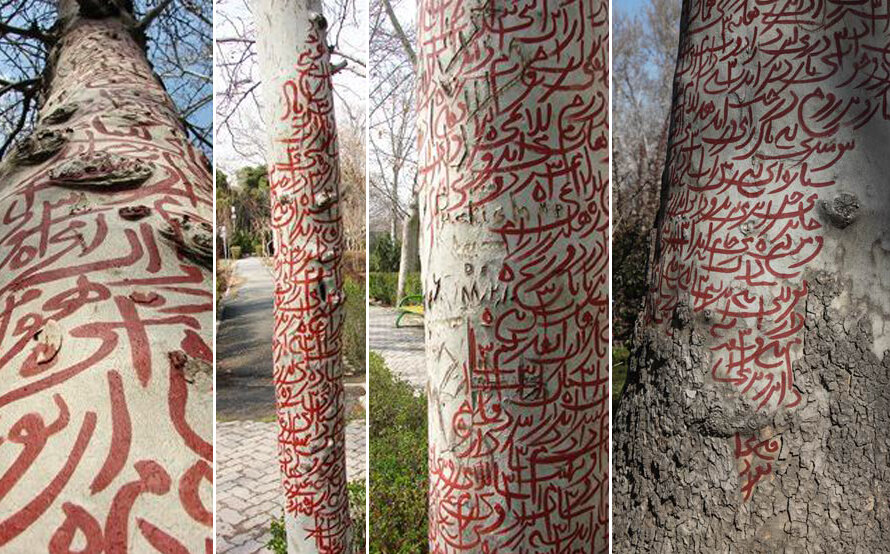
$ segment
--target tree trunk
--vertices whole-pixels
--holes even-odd
[[[399,210],[399,193],[398,189],[399,171],[398,165],[393,168],[393,180],[390,193],[391,197],[390,215],[391,219],[390,226],[390,236],[394,244],[398,240],[399,222],[400,217]]]
[[[425,0],[418,5],[418,125],[422,279],[425,297],[429,416],[430,490],[430,544],[432,552],[598,553],[608,551],[608,145],[608,3],[579,0],[558,3],[454,0],[441,2]]]
[[[285,519],[289,552],[346,553],[350,527],[346,481],[344,400],[341,333],[344,315],[341,271],[342,249],[342,225],[338,198],[339,168],[329,54],[320,0],[259,0],[254,4],[267,126],[272,229],[275,236],[274,271],[276,285],[273,353],[279,424],[279,454],[285,497]]]
[[[886,145],[890,135],[887,83],[888,6],[820,3],[791,8],[782,3],[739,4],[684,3],[669,146],[646,309],[637,330],[628,383],[615,418],[615,550],[623,552],[883,552],[890,541],[890,507],[887,503],[890,455],[890,325],[890,198],[886,186]]]
[[[212,548],[212,278],[212,181],[207,160],[189,144],[173,104],[149,66],[139,36],[110,2],[61,2],[57,40],[44,75],[43,101],[36,128],[4,159],[0,171],[0,439],[0,550],[15,552],[66,552],[75,547],[89,552],[204,551]]]
[[[416,193],[412,194],[411,204],[409,208],[409,212],[402,229],[402,234],[399,271],[398,275],[396,301],[400,301],[405,295],[406,278],[408,274],[417,270],[416,265],[416,261],[418,256],[419,224],[418,204]]]

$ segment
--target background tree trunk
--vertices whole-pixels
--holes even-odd
[[[253,4],[257,25],[259,63],[262,75],[265,117],[269,130],[268,161],[273,230],[275,237],[274,270],[276,285],[273,355],[279,422],[279,448],[285,498],[285,519],[289,552],[346,553],[349,543],[349,519],[346,480],[344,396],[341,353],[344,296],[342,292],[342,226],[339,205],[339,167],[329,53],[321,2],[309,0],[259,0]]]
[[[400,215],[399,196],[399,186],[398,182],[399,172],[398,168],[394,168],[393,179],[390,192],[391,198],[390,215],[391,219],[390,224],[390,236],[394,244],[398,240]]]
[[[0,550],[16,552],[67,552],[70,548],[110,552],[162,550],[202,552],[212,548],[212,300],[212,182],[207,159],[189,144],[173,104],[147,62],[140,34],[134,30],[132,15],[109,2],[61,2],[58,36],[44,75],[43,103],[36,128],[3,160],[0,171],[0,461]]]
[[[419,250],[419,218],[417,197],[416,193],[412,193],[412,198],[408,213],[402,228],[402,233],[399,270],[397,285],[396,301],[399,302],[405,295],[405,287],[408,274],[417,270],[416,265]]]
[[[638,327],[628,382],[615,419],[615,551],[690,552],[860,552],[885,550],[890,538],[890,508],[886,501],[890,479],[890,377],[888,310],[890,306],[890,196],[886,184],[886,143],[890,139],[887,44],[890,17],[886,1],[866,8],[851,4],[817,3],[793,8],[779,1],[750,5],[689,1],[684,4],[669,146],[646,311]]]
[[[581,0],[558,3],[453,0],[420,2],[418,22],[418,113],[421,255],[426,314],[430,457],[430,540],[432,552],[604,552],[608,550],[608,108],[608,3]]]

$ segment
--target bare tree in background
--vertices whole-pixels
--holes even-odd
[[[232,0],[221,3],[217,10],[216,71],[218,89],[216,111],[217,141],[228,141],[240,157],[239,161],[217,158],[220,168],[233,172],[243,166],[265,164],[268,140],[263,131],[267,126],[261,108],[260,92],[262,83],[257,64],[256,33],[251,1]],[[366,118],[364,89],[353,84],[364,79],[367,65],[364,41],[356,35],[355,29],[365,27],[354,0],[324,1],[324,15],[330,27],[327,34],[330,44],[335,97],[337,101],[338,130],[341,146],[341,202],[346,248],[363,249],[365,232],[365,132]]]
[[[265,159],[266,139],[261,131],[265,124],[262,113],[260,97],[261,78],[258,72],[256,45],[256,33],[251,2],[247,0],[227,0],[219,5],[216,14],[217,37],[215,44],[217,59],[215,69],[218,85],[216,112],[216,125],[220,138],[230,141],[235,151],[245,159],[259,164]],[[347,117],[350,121],[363,124],[365,116],[362,110],[365,103],[365,90],[355,90],[340,84],[340,75],[349,73],[364,79],[367,65],[364,42],[355,36],[345,36],[348,30],[362,27],[354,0],[331,0],[324,2],[324,14],[330,26],[328,36],[330,41],[332,65],[334,69],[334,93],[339,101],[340,117]]]
[[[57,3],[16,1],[0,4],[0,125],[3,135],[0,173],[0,479],[0,550],[14,552],[204,552],[212,547],[212,463],[213,447],[211,223],[212,183],[208,159],[190,141],[209,143],[205,108],[209,101],[208,66],[200,60],[210,51],[210,6],[182,2],[136,3],[107,0],[61,0]]]
[[[212,100],[212,21],[211,6],[195,1],[151,0],[137,5],[136,9],[149,17],[145,27],[137,30],[156,74],[162,81],[167,92],[175,102],[190,138],[194,140],[209,154],[211,150],[212,134],[210,112]],[[35,124],[45,85],[41,77],[45,68],[47,58],[56,39],[52,29],[57,13],[55,0],[13,0],[0,6],[0,67],[0,156],[5,154],[22,131],[27,131]]]
[[[680,0],[650,0],[639,14],[628,15],[617,7],[613,13],[613,115],[616,121],[612,131],[613,211],[613,342],[619,346],[630,339],[634,323],[641,309],[646,288],[646,268],[656,213],[666,149],[671,92],[671,81],[675,67],[679,28]]]
[[[407,274],[417,270],[419,221],[416,185],[416,160],[415,69],[416,63],[414,22],[400,20],[397,13],[401,4],[390,0],[372,0],[370,13],[371,73],[373,85],[371,89],[370,130],[372,157],[376,163],[372,185],[378,198],[389,205],[388,215],[392,240],[401,240],[401,250],[396,298],[397,302],[403,297]]]

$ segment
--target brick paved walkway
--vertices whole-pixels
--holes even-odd
[[[217,526],[216,553],[250,554],[269,551],[264,546],[269,539],[269,524],[282,515],[280,486],[276,444],[277,436],[277,422],[233,421],[218,423],[216,438],[218,463],[216,484]],[[365,459],[365,420],[349,422],[346,433],[347,447],[347,477],[349,481],[366,479],[367,470]]]
[[[383,357],[387,365],[393,373],[409,383],[415,388],[422,391],[426,388],[427,377],[425,367],[423,327],[419,317],[404,318],[402,322],[408,325],[397,329],[394,324],[397,314],[396,309],[373,306],[369,306],[368,310],[369,324],[369,340],[370,350],[375,351]]]

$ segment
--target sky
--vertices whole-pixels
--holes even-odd
[[[8,13],[0,9],[0,19],[14,26],[25,28],[30,25],[31,18],[36,13],[41,14],[41,28],[47,30],[55,21],[56,17],[54,4],[50,2],[26,2],[6,4],[13,11]],[[3,48],[6,55],[0,56],[0,79],[9,80],[19,80],[21,76],[14,68],[12,60],[20,60],[21,51],[14,52],[14,47],[4,43]],[[178,107],[185,108],[189,100],[181,94],[176,93],[183,81],[178,77],[164,77],[166,89],[172,91],[171,96]],[[209,126],[212,119],[212,103],[208,103],[188,117],[191,123],[200,126]],[[163,48],[164,44],[156,39],[156,25],[149,29],[148,59],[157,65],[156,55],[159,48]],[[144,13],[152,6],[156,5],[157,0],[136,0],[136,14]],[[188,36],[186,40],[192,40],[190,44],[199,48],[202,42],[209,42],[211,37],[195,36]],[[211,84],[207,82],[197,88],[196,98],[210,94]],[[198,73],[203,69],[196,65],[188,69]],[[10,101],[5,97],[0,101],[5,102]],[[1,129],[0,136],[7,130]]]
[[[215,141],[214,155],[218,168],[230,176],[238,169],[244,166],[264,163],[259,155],[245,156],[234,148],[229,133],[218,128]],[[353,25],[351,20],[340,34],[340,48],[350,55],[363,60],[367,60],[367,11],[364,2],[358,1],[358,25]],[[335,93],[350,99],[350,108],[354,110],[364,110],[367,84],[367,79],[360,77],[349,71],[341,71],[334,76]],[[246,7],[246,0],[223,0],[217,3],[217,14],[222,13],[233,19],[239,18],[252,26],[252,17]],[[239,113],[248,120],[257,122],[254,128],[257,134],[251,142],[265,143],[260,115],[252,102],[245,101],[239,107]],[[231,26],[226,26],[222,18],[216,16],[216,40],[238,34]],[[222,75],[218,70],[214,82],[214,88],[217,96],[228,87]],[[335,97],[335,112],[340,121],[345,111],[341,98]],[[259,69],[253,62],[251,72],[258,78]],[[216,122],[218,127],[222,117],[217,113]],[[334,63],[340,58],[334,56]],[[218,49],[215,54],[219,61]]]
[[[612,8],[613,12],[613,15],[619,12],[623,14],[630,15],[636,12],[642,11],[643,8],[648,1],[649,0],[613,0]]]

